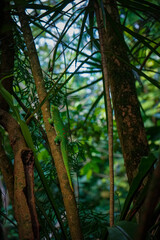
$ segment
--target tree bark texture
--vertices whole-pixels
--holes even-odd
[[[104,88],[106,97],[105,98],[107,102],[107,108],[108,126],[108,143],[109,155],[109,159],[110,185],[110,206],[109,210],[110,214],[110,226],[113,226],[114,222],[114,172],[113,153],[113,120],[112,105],[110,95],[110,80],[108,77],[108,72],[107,65],[105,59],[105,54],[103,50],[104,50],[102,45],[101,48],[101,56],[102,60],[103,74]],[[102,19],[101,18],[100,13],[98,10],[97,5],[95,5],[96,11],[97,23],[100,23]]]
[[[117,7],[115,0],[104,0],[103,2],[105,10],[105,18],[106,26],[104,26],[103,15],[101,10],[97,2],[95,2],[95,9],[99,34],[100,43],[103,69],[107,67],[107,79],[109,79],[113,104],[119,137],[120,139],[128,179],[130,185],[132,181],[137,172],[137,168],[142,157],[148,155],[149,149],[144,127],[140,112],[140,108],[137,96],[135,85],[135,80],[131,68],[129,64],[129,59],[127,55],[127,48],[125,43],[120,25],[119,15]]]
[[[9,195],[9,197],[11,201],[13,209],[14,209],[14,176],[13,167],[11,163],[6,154],[2,144],[2,142],[0,139],[0,166],[1,172],[3,176],[4,181],[6,185]],[[0,134],[0,138],[2,139],[2,137]]]
[[[19,126],[15,120],[8,114],[9,106],[5,100],[0,94],[0,123],[5,129],[8,133],[11,146],[13,150],[14,156],[14,172],[13,167],[6,155],[2,145],[0,147],[0,166],[9,194],[12,203],[14,214],[18,224],[18,230],[20,239],[39,239],[39,226],[35,208],[33,188],[33,175],[31,179],[32,184],[31,185],[32,191],[29,186],[26,181],[26,176],[24,172],[24,166],[23,161],[22,152],[26,151],[27,147],[23,137],[20,130]],[[6,0],[2,0],[0,3],[0,47],[1,51],[0,60],[0,80],[5,77],[2,83],[4,87],[7,91],[11,93],[13,92],[12,85],[14,77],[13,75],[14,69],[14,53],[15,55],[13,33],[14,25],[10,13],[10,1]],[[27,196],[31,191],[32,193],[32,200]],[[34,220],[32,216],[34,212]],[[32,175],[33,173],[33,167],[32,169]]]
[[[148,190],[148,191],[144,204],[143,210],[143,214],[141,214],[140,223],[136,240],[142,240],[146,239],[146,238],[148,231],[153,225],[156,226],[152,231],[150,234],[153,238],[154,239],[158,239],[160,238],[159,225],[160,216],[159,213],[157,215],[155,219],[155,212],[156,206],[158,209],[158,205],[160,202],[160,161],[159,161],[153,173]]]
[[[11,18],[10,13],[9,1],[5,0],[1,0],[0,3],[0,47],[1,51],[0,60],[0,80],[4,77],[7,77],[3,82],[2,83],[7,90],[11,93],[12,91],[13,76],[8,77],[9,75],[13,74],[14,64],[14,54],[15,52],[14,47],[13,28],[13,22]],[[0,108],[1,108],[7,111],[9,108],[8,103],[4,100],[2,96],[0,94]]]
[[[52,155],[54,159],[55,164],[62,193],[64,204],[66,211],[68,222],[69,227],[72,239],[80,240],[83,238],[82,235],[78,213],[78,209],[77,208],[74,194],[71,189],[69,183],[67,174],[62,157],[59,146],[56,146],[54,140],[56,136],[56,133],[54,129],[50,124],[48,120],[50,117],[50,109],[49,102],[50,101],[46,100],[41,108],[45,127]],[[44,100],[47,94],[44,85],[44,81],[41,67],[39,61],[33,38],[31,30],[28,21],[27,17],[23,8],[19,6],[18,11],[19,17],[24,38],[27,46],[31,67],[32,73],[34,78],[39,99],[40,104]]]
[[[30,179],[32,180],[32,184],[29,185],[28,183],[24,165],[24,153],[31,152],[31,150],[27,148],[26,143],[24,139],[19,126],[17,122],[11,116],[11,115],[3,110],[0,110],[0,123],[8,133],[10,144],[13,150],[14,156],[14,212],[18,225],[19,238],[22,240],[24,239],[26,240],[39,239],[39,226],[38,219],[36,214],[34,197],[33,192],[33,168],[32,171],[32,176]]]
[[[0,82],[3,77],[6,77],[8,78],[4,79],[2,84],[3,84],[6,89],[10,92],[12,92],[12,90],[13,76],[8,77],[7,76],[13,74],[14,62],[14,53],[15,53],[14,49],[13,28],[13,22],[10,15],[9,1],[3,0],[1,0],[0,3],[0,56]],[[0,168],[2,172],[3,177],[8,190],[9,196],[11,200],[13,208],[14,208],[14,193],[13,186],[14,182],[13,178],[13,167],[5,152],[3,148],[2,142],[0,140]],[[0,108],[8,112],[9,108],[8,104],[2,96],[0,94]]]

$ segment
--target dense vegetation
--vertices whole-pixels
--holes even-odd
[[[0,204],[1,208],[0,213],[1,235],[6,239],[107,239],[111,240],[146,239],[160,239],[159,215],[160,211],[159,199],[160,177],[159,149],[160,139],[160,110],[159,53],[160,5],[158,1],[115,0],[75,1],[68,0],[18,1],[2,0],[0,8],[1,21],[0,30],[0,132],[1,136],[0,147],[0,185],[1,197]],[[74,193],[70,188],[60,142],[56,144],[54,140],[57,134],[54,127],[50,122],[52,104],[58,107],[68,136],[67,145],[67,151],[70,171],[74,188]]]

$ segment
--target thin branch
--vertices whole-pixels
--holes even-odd
[[[105,29],[103,25],[102,27],[103,19],[102,20],[101,17],[100,9],[97,3],[95,1],[95,8],[97,20],[99,35],[100,39],[102,62],[103,71],[104,81],[104,88],[107,102],[107,106],[108,124],[108,143],[109,155],[109,159],[110,179],[110,226],[113,226],[114,224],[114,175],[113,156],[113,117],[111,101],[110,96],[110,80],[108,77],[108,71],[106,62],[105,51],[105,42],[104,37]]]

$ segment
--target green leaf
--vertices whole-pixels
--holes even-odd
[[[143,180],[148,173],[152,167],[156,160],[155,155],[154,157],[153,153],[150,153],[148,157],[143,157],[139,165],[138,172],[135,178],[134,178],[129,190],[129,192],[126,199],[121,213],[120,220],[126,219],[125,218],[125,217],[132,201],[135,195]]]
[[[135,239],[138,226],[138,224],[134,222],[124,221],[119,221],[121,222],[117,222],[115,226],[117,228],[121,231],[123,232],[124,231],[126,235],[128,235],[129,238],[130,236],[130,239]]]
[[[134,71],[135,70],[140,76],[142,76],[151,83],[155,86],[160,89],[160,83],[154,79],[145,74],[144,72],[136,68],[134,65],[130,64],[130,65]]]
[[[82,90],[86,88],[88,88],[93,85],[102,80],[102,77],[100,77],[100,78],[96,80],[91,83],[81,87],[73,91],[67,93],[67,95],[70,95],[77,92]]]
[[[99,40],[94,38],[93,37],[93,28],[91,32],[90,28],[89,30],[88,27],[86,27],[86,30],[91,39],[91,48],[92,50],[92,45],[94,45],[97,50],[100,51],[100,47]],[[100,59],[98,59],[98,63],[99,61],[101,63]]]
[[[41,14],[37,19],[40,19],[45,17],[54,12],[53,17],[52,15],[52,19],[51,17],[48,22],[51,20],[53,21],[53,20],[63,9],[64,8],[71,2],[73,1],[71,0],[65,0],[63,1],[62,1],[54,6],[49,8],[46,12]]]
[[[117,223],[116,224],[116,225],[112,227],[109,227],[107,228],[108,232],[109,233],[107,238],[103,238],[103,240],[134,240],[136,235],[137,227],[138,225],[136,223],[124,221],[122,221]]]
[[[63,76],[69,68],[73,63],[75,61],[76,57],[74,58],[63,72],[57,80],[54,85],[48,92],[46,96],[43,100],[34,111],[27,120],[27,121],[31,119],[34,114],[39,110],[44,103],[49,97],[52,94],[54,98],[55,98],[57,94],[66,84],[78,71],[83,65],[84,64],[85,64],[87,60],[88,62],[88,59],[92,59],[92,56],[95,54],[97,54],[97,52],[95,52],[89,56],[85,57],[87,58],[83,60],[85,61],[82,61],[82,62],[70,76],[56,89],[56,92],[54,92],[55,89],[58,83]]]
[[[87,176],[86,174],[88,181],[91,177],[93,172],[92,169],[88,169],[90,170],[87,172]]]
[[[52,232],[54,233],[55,239],[59,239],[59,238],[56,231],[54,224],[51,220],[50,222],[50,219],[46,213],[46,212],[43,207],[41,203],[40,204],[40,200],[39,202],[37,198],[36,201],[36,207],[37,205],[42,215],[45,219]]]
[[[134,10],[138,11],[137,10],[147,14],[147,16],[150,15],[152,15],[152,17],[155,17],[160,15],[160,7],[156,4],[151,3],[148,1],[143,1],[133,0],[135,1],[127,0],[118,0],[118,2],[120,2],[123,7],[127,7],[129,9]]]
[[[76,57],[78,56],[79,50],[79,49],[81,42],[84,30],[85,24],[87,19],[88,13],[88,8],[86,8],[83,19],[81,27],[80,35],[77,47],[76,53]],[[76,59],[77,62],[77,58]]]
[[[84,121],[84,124],[86,122],[89,116],[94,109],[98,104],[101,99],[104,95],[104,91],[101,92],[101,93],[93,103],[91,107],[88,112]]]
[[[153,48],[148,42],[152,42],[156,44],[156,42],[152,41],[146,37],[139,35],[141,34],[136,33],[128,28],[124,26],[121,27],[125,30],[123,31],[125,31],[129,33],[131,35],[137,39],[141,42],[153,52],[158,56],[160,57],[160,53],[155,49],[154,50],[154,46]]]
[[[124,59],[123,59],[118,56],[116,57],[118,58],[122,61],[124,62],[129,66],[136,72],[141,76],[142,76],[151,83],[155,86],[160,89],[160,83],[156,80],[152,78],[147,75],[141,70],[138,69],[133,65],[128,62],[124,61]]]
[[[83,8],[80,12],[72,21],[70,20],[72,19],[75,14],[75,12],[73,12],[73,13],[68,20],[65,25],[62,32],[59,37],[54,49],[54,52],[52,62],[52,67],[54,70],[54,66],[55,64],[57,51],[59,44],[62,44],[62,40],[65,35],[67,32],[71,27],[77,20],[80,16],[81,18],[81,16],[84,11],[84,10]],[[71,23],[69,22],[71,21]],[[77,60],[77,57],[76,58]]]
[[[93,3],[92,5],[93,1],[90,0],[88,5],[89,9],[89,29],[87,29],[87,33],[89,33],[91,40],[91,51],[93,46],[93,43],[92,45],[93,41],[93,36],[94,22],[94,12]]]

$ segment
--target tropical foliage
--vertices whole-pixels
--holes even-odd
[[[71,227],[70,212],[75,212],[74,216],[78,224],[80,218],[80,224],[84,239],[107,239],[111,240],[122,239],[136,239],[138,230],[147,233],[146,239],[159,239],[160,235],[159,220],[159,194],[158,190],[160,179],[159,160],[160,128],[160,111],[159,52],[160,6],[158,1],[150,1],[122,0],[116,1],[120,20],[118,27],[106,10],[104,1],[100,0],[96,1],[101,11],[104,28],[109,23],[119,37],[119,42],[123,41],[119,35],[118,28],[122,30],[126,45],[126,51],[130,62],[125,63],[132,69],[134,76],[139,105],[150,150],[150,153],[143,157],[137,171],[137,175],[129,186],[122,151],[122,147],[119,139],[114,108],[113,113],[113,147],[114,169],[114,226],[111,228],[109,215],[110,205],[110,177],[108,135],[108,121],[105,89],[99,37],[94,1],[78,0],[74,1],[68,0],[60,1],[56,0],[36,1],[11,1],[5,11],[9,12],[12,20],[12,29],[3,23],[0,36],[1,40],[3,35],[7,36],[6,32],[13,31],[14,47],[14,69],[6,74],[0,69],[1,80],[0,85],[0,93],[3,97],[0,104],[0,131],[2,138],[1,157],[3,152],[11,166],[15,168],[15,152],[8,128],[4,122],[4,110],[10,114],[10,118],[14,118],[19,125],[27,146],[33,152],[35,164],[34,173],[34,186],[36,209],[40,226],[40,239],[73,239],[74,231]],[[47,103],[57,105],[59,109],[68,134],[68,148],[69,164],[74,187],[74,193],[62,187],[63,183],[59,176],[56,160],[56,146],[52,149],[52,139],[47,135],[50,130],[45,126],[49,126],[48,115],[44,115]],[[0,221],[4,237],[11,239],[18,239],[18,231],[12,199],[6,188],[7,184],[4,176],[3,169],[4,162],[0,161],[1,175],[0,187],[1,191],[1,202]],[[140,207],[149,206],[153,195],[155,200],[151,208],[152,212],[146,212],[145,218],[149,220],[146,224],[146,230],[142,229],[141,223],[137,222]],[[14,76],[12,90],[6,89],[3,84],[7,79]],[[32,58],[35,53],[39,59],[42,75],[37,70]],[[72,200],[75,201],[75,208],[67,205],[65,196],[72,196]],[[39,93],[38,86],[44,86],[46,93]],[[30,27],[33,39],[26,40]],[[3,108],[3,100],[9,104],[9,110]],[[3,63],[3,49],[1,44],[1,66]],[[150,182],[144,183],[148,176],[152,178]],[[148,199],[148,205],[144,204],[144,199]],[[10,174],[15,177],[16,169]],[[36,45],[36,54],[32,44]],[[34,80],[40,76],[42,80]],[[111,103],[114,104],[110,93]],[[21,9],[26,9],[23,13]]]

